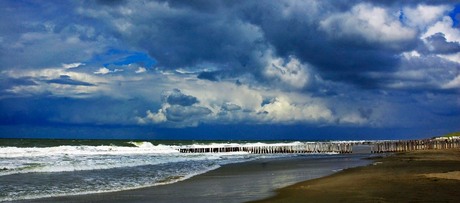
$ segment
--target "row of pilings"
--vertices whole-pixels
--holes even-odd
[[[220,147],[212,146],[207,147],[203,146],[195,147],[194,146],[181,148],[179,150],[180,153],[214,153],[237,152],[245,152],[255,154],[293,153],[338,153],[343,154],[348,153],[352,153],[352,143],[343,143],[321,142],[314,142],[312,143],[305,143],[293,145],[292,144],[280,145],[281,144],[273,145],[252,145],[230,146],[218,146]]]
[[[439,149],[443,149],[460,148],[460,139],[424,139],[422,140],[406,140],[392,141],[376,142],[372,145],[371,150],[372,153],[401,152],[419,150]]]

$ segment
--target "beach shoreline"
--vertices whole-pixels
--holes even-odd
[[[253,202],[457,202],[460,198],[458,191],[460,187],[460,149],[451,149],[447,150],[432,150],[414,151],[394,154],[390,156],[374,159],[375,162],[371,165],[347,169],[332,175],[302,182],[286,187],[277,190],[275,196]]]
[[[363,159],[370,155],[358,154],[349,154],[345,155],[320,155],[314,158],[312,155],[304,155],[295,157],[262,159],[240,163],[228,164],[216,169],[176,183],[130,190],[115,192],[89,194],[85,195],[75,195],[35,199],[14,202],[185,202],[246,202],[268,197],[275,195],[274,191],[279,188],[285,187],[301,181],[317,178],[329,175],[346,168],[356,167],[369,164],[371,161]]]

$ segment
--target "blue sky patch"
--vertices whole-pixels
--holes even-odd
[[[453,21],[453,27],[457,27],[459,26],[460,16],[460,4],[456,4],[454,10],[452,10],[449,14],[449,15]]]

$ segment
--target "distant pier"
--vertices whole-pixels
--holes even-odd
[[[388,141],[378,142],[374,142],[372,145],[371,152],[374,153],[400,152],[412,151],[417,150],[441,149],[460,148],[460,136],[455,138],[437,138],[433,139],[411,140]]]
[[[340,153],[338,154],[352,153],[352,143],[345,143],[323,142],[313,142],[309,143],[289,144],[276,144],[272,145],[268,144],[260,145],[242,145],[236,146],[232,145],[224,146],[208,146],[210,147],[202,146],[190,146],[178,149],[180,153],[214,153],[237,152],[245,152],[255,154],[264,154],[287,153]]]

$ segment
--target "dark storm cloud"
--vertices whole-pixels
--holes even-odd
[[[250,73],[261,83],[270,83],[274,80],[263,75],[264,69],[267,65],[267,51],[271,51],[275,57],[287,58],[293,55],[305,63],[312,64],[317,72],[325,79],[344,82],[368,88],[378,87],[380,81],[368,77],[363,72],[370,71],[393,72],[401,62],[399,56],[402,52],[413,50],[421,41],[416,37],[393,42],[367,40],[362,36],[354,34],[345,34],[338,36],[328,34],[326,30],[339,26],[343,22],[335,21],[322,28],[320,23],[333,14],[349,12],[353,7],[363,2],[387,8],[389,12],[399,12],[402,5],[411,6],[421,3],[413,1],[404,2],[354,1],[315,2],[311,1],[264,1],[263,3],[256,1],[166,1],[150,2],[143,4],[136,2],[114,5],[112,9],[104,9],[110,18],[104,16],[100,18],[113,26],[112,31],[126,42],[145,50],[157,61],[159,66],[174,69],[180,67],[203,69],[218,69],[214,71],[205,71],[198,75],[199,79],[218,81],[224,78],[238,77],[243,74]],[[120,7],[127,9],[131,9],[131,13],[121,11]],[[440,4],[444,2],[426,1],[431,4]],[[125,24],[130,26],[122,28]]]
[[[369,78],[363,72],[368,71],[393,72],[401,62],[398,54],[414,49],[421,41],[416,38],[387,43],[366,40],[363,36],[337,31],[328,34],[328,29],[340,29],[341,21],[333,21],[322,27],[321,22],[336,14],[347,13],[355,6],[362,3],[379,6],[397,14],[403,6],[415,6],[422,3],[439,5],[450,1],[314,1],[235,1],[184,1],[166,0],[139,2],[135,1],[106,1],[100,0],[76,3],[55,5],[51,3],[37,4],[18,3],[5,5],[3,12],[25,22],[28,15],[17,13],[28,13],[31,17],[40,16],[34,29],[17,26],[18,22],[4,19],[5,29],[1,32],[7,41],[15,33],[27,33],[31,31],[48,30],[53,34],[66,35],[76,34],[86,45],[75,49],[88,49],[101,42],[100,39],[113,38],[131,46],[146,51],[158,62],[158,66],[168,69],[185,68],[206,69],[197,78],[218,81],[225,78],[238,77],[247,73],[251,74],[262,83],[272,83],[273,79],[263,76],[264,69],[268,64],[267,58],[268,50],[275,57],[287,58],[292,55],[306,63],[313,65],[313,70],[325,79],[354,84],[364,87],[378,87],[380,81]],[[59,47],[59,52],[51,52],[44,54],[62,60],[69,60],[73,53],[65,47]],[[47,44],[63,44],[54,35],[46,36],[40,35]],[[44,56],[35,54],[36,61],[48,64],[52,60]],[[63,20],[56,18],[58,11],[71,14]],[[47,19],[55,19],[49,27],[44,26]],[[42,49],[44,45],[38,44],[31,51]],[[439,51],[454,51],[450,46]],[[68,22],[74,22],[79,19],[85,19],[78,22],[79,26]],[[94,31],[84,26],[89,24],[94,26]],[[21,58],[12,51],[7,51],[16,58]],[[88,60],[88,56],[80,54],[79,58]],[[21,12],[13,13],[14,8],[20,8]],[[42,16],[34,8],[44,11]],[[71,9],[75,5],[81,6],[77,9]],[[4,46],[3,53],[10,48]],[[107,37],[108,32],[113,36]]]
[[[314,65],[324,78],[358,84],[365,86],[379,81],[369,81],[362,74],[363,71],[393,71],[399,62],[398,54],[405,50],[409,50],[415,47],[417,40],[402,43],[396,49],[383,46],[381,43],[369,42],[358,36],[351,36],[344,38],[337,38],[328,36],[325,32],[318,29],[320,27],[319,22],[323,19],[328,17],[324,13],[332,12],[336,12],[341,9],[333,5],[326,5],[328,11],[320,11],[313,16],[309,16],[301,13],[295,13],[290,16],[283,16],[280,11],[283,10],[283,5],[271,2],[274,4],[268,6],[264,4],[254,5],[253,8],[248,8],[243,12],[243,16],[249,21],[260,26],[268,41],[274,46],[278,54],[285,57],[293,54],[298,57],[303,61]]]
[[[219,81],[222,74],[221,71],[208,72],[206,71],[204,72],[202,72],[198,74],[197,78],[200,79],[208,80],[213,81]]]
[[[458,42],[447,42],[447,41],[444,34],[442,33],[437,33],[433,35],[426,38],[427,43],[426,47],[423,47],[426,49],[421,51],[425,52],[439,54],[451,54],[455,53],[460,52],[460,43]]]
[[[21,77],[19,78],[0,78],[0,85],[4,88],[15,86],[28,86],[37,85],[37,84],[32,77]]]
[[[96,0],[97,3],[104,5],[110,5],[110,6],[123,4],[127,1],[123,0]]]
[[[134,3],[130,8],[136,10],[136,13],[130,15],[120,19],[126,20],[133,25],[128,32],[122,31],[118,33],[126,40],[134,45],[146,50],[157,60],[159,65],[171,68],[205,66],[204,63],[210,62],[224,69],[228,68],[234,71],[255,63],[251,61],[253,50],[257,50],[260,42],[262,38],[256,27],[242,21],[238,18],[230,13],[231,9],[217,6],[220,3],[204,3],[200,6],[190,6],[186,3],[169,2],[165,3],[151,3],[149,8],[140,8],[142,5]],[[111,14],[115,17],[121,14],[112,9]],[[213,9],[202,9],[205,4]]]
[[[1,78],[0,76],[0,95],[4,96],[9,95],[14,96],[15,94],[9,91],[13,88],[17,86],[34,86],[38,85],[37,82],[35,82],[33,78],[29,77],[11,78]]]
[[[171,105],[190,106],[199,102],[197,98],[193,96],[183,94],[179,89],[174,89],[171,91],[166,93],[163,97],[162,101]]]
[[[58,78],[45,81],[48,83],[60,84],[65,85],[85,86],[94,86],[96,85],[86,82],[72,79],[70,76],[66,75],[62,75]]]
[[[90,59],[94,53],[99,52],[107,47],[107,42],[113,39],[113,37],[101,33],[106,31],[100,21],[77,14],[75,7],[78,2],[72,1],[44,1],[40,0],[34,1],[0,1],[0,44],[0,68],[12,68],[29,69],[47,68],[54,66],[59,66],[63,63],[72,63],[85,61]],[[114,42],[111,42],[113,47]]]
[[[157,0],[160,2],[167,2],[171,7],[182,8],[190,8],[196,10],[205,12],[209,12],[216,11],[216,9],[224,5],[225,4],[232,3],[228,1],[227,2],[218,0],[214,1],[204,0],[191,0],[187,1],[177,0]]]
[[[213,112],[209,109],[205,107],[193,106],[186,106],[174,105],[165,109],[165,114],[168,121],[179,122],[185,121],[188,120],[199,120],[199,118],[207,115]]]
[[[164,103],[171,105],[165,109],[165,116],[168,121],[177,122],[182,122],[186,123],[190,121],[190,122],[194,123],[202,117],[212,113],[211,110],[205,107],[194,105],[199,103],[198,99],[193,96],[184,94],[178,89],[173,89],[172,91],[168,91],[164,94],[162,99]]]

